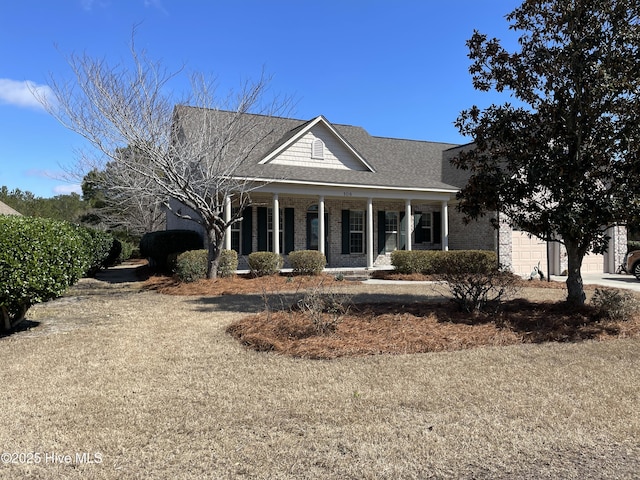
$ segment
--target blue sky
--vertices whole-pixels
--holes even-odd
[[[258,77],[263,69],[272,77],[270,91],[294,98],[295,107],[289,116],[307,120],[322,114],[332,123],[358,125],[377,136],[460,143],[469,141],[459,135],[453,124],[460,111],[474,104],[483,107],[509,98],[474,91],[468,71],[469,63],[465,42],[475,29],[503,40],[508,48],[515,46],[515,35],[503,17],[521,3],[514,0],[326,0],[322,1],[292,0],[23,0],[2,2],[0,12],[0,185],[30,191],[42,198],[77,190],[77,186],[59,179],[64,166],[73,166],[77,151],[85,147],[81,137],[61,126],[34,101],[25,85],[44,88],[52,76],[61,81],[71,76],[64,57],[72,53],[84,53],[114,62],[127,58],[132,29],[136,24],[136,45],[172,71],[186,63],[186,71],[216,76],[222,92],[239,86],[244,79]]]

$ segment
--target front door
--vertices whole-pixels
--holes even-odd
[[[319,250],[319,224],[317,206],[312,206],[309,210],[308,209],[306,222],[307,240],[307,250]],[[329,246],[328,237],[328,213],[325,213],[325,256],[328,262],[328,244]],[[312,208],[316,207],[316,211]]]

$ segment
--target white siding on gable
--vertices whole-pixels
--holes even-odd
[[[350,150],[323,125],[316,125],[301,138],[268,163],[274,164],[348,170],[367,171],[368,169]],[[314,158],[312,152],[314,141],[319,139],[324,143],[323,158]]]

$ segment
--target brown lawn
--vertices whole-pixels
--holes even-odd
[[[230,326],[264,310],[266,296],[274,318],[281,306],[294,303],[297,285],[286,278],[259,285],[258,292],[230,295],[162,295],[118,274],[81,281],[60,299],[30,308],[28,328],[0,339],[0,381],[4,406],[0,411],[0,443],[5,453],[0,478],[135,480],[143,478],[187,480],[207,478],[296,479],[300,478],[347,479],[508,479],[541,478],[595,480],[637,478],[640,467],[640,339],[599,340],[531,343],[406,355],[353,355],[322,361],[247,349],[226,332]],[[373,334],[389,325],[399,334],[394,344],[411,346],[415,337],[401,332],[414,315],[422,324],[440,328],[451,344],[462,341],[458,328],[476,328],[476,334],[493,327],[490,320],[474,325],[439,317],[446,296],[428,284],[376,285],[345,281],[330,284],[349,296]],[[555,302],[564,298],[564,290],[523,287],[519,295],[531,302]],[[502,333],[505,338],[545,330],[527,326]],[[395,307],[383,315],[381,303]],[[533,307],[521,309],[530,319]],[[536,324],[550,312],[541,310]],[[287,287],[270,288],[282,280]],[[157,290],[163,280],[153,279]],[[379,315],[372,319],[374,305]],[[334,339],[335,333],[319,340]]]

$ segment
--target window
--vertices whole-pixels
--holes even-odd
[[[324,144],[322,140],[320,139],[316,139],[312,141],[311,154],[311,158],[316,159],[324,159]]]
[[[385,252],[391,252],[397,250],[398,246],[399,220],[399,216],[398,212],[387,211],[385,214]]]
[[[274,250],[273,245],[273,208],[267,208],[267,250],[271,252],[275,251]],[[282,252],[284,248],[284,232],[283,223],[284,219],[283,210],[279,208],[279,243],[280,251]]]
[[[365,215],[364,211],[349,211],[349,236],[350,254],[360,254],[364,253],[364,244],[365,234],[364,230],[365,222]]]
[[[422,230],[422,243],[432,243],[433,239],[432,232],[433,234],[432,221],[432,212],[426,212],[421,215],[420,227]]]

